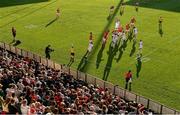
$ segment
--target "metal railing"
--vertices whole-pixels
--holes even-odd
[[[118,95],[122,98],[128,101],[135,101],[142,104],[147,108],[152,110],[157,113],[164,114],[180,114],[180,111],[170,108],[151,99],[149,99],[147,98],[134,93],[127,90],[111,83],[98,78],[88,74],[81,72],[77,70],[73,70],[72,68],[66,67],[55,62],[42,57],[34,53],[18,48],[2,42],[0,42],[0,47],[17,55],[30,58],[36,61],[41,63],[46,66],[56,69],[65,71],[72,75],[75,79],[79,79],[88,83],[89,84],[97,85],[98,86],[104,88],[108,88],[110,92],[116,95]]]

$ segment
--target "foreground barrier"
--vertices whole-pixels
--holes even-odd
[[[174,109],[168,107],[164,105],[147,98],[136,94],[132,92],[129,92],[129,91],[122,88],[109,82],[103,80],[93,76],[76,70],[74,70],[71,68],[69,68],[54,62],[51,60],[50,60],[43,58],[40,56],[31,52],[21,49],[18,48],[2,42],[0,42],[0,46],[1,48],[9,51],[17,55],[24,56],[22,57],[27,57],[33,59],[38,62],[42,63],[43,65],[56,69],[64,71],[72,75],[75,79],[79,79],[88,83],[89,84],[97,85],[98,86],[104,88],[108,88],[110,92],[116,95],[118,95],[122,98],[123,98],[128,101],[135,101],[142,104],[147,108],[152,110],[157,113],[164,114],[180,114],[180,111],[178,111]]]

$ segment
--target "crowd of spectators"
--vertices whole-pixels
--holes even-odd
[[[114,95],[107,90],[109,89],[104,89],[94,85],[85,83],[84,81],[74,79],[73,76],[66,73],[61,70],[56,70],[52,68],[47,67],[42,64],[35,61],[31,59],[15,55],[15,54],[0,49],[0,114],[29,114],[27,115],[44,114],[48,115],[55,114],[151,114],[151,112],[144,107],[144,105],[134,102],[130,102],[126,101],[118,96]]]

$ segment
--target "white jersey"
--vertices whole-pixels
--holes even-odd
[[[124,32],[122,35],[122,40],[125,41],[126,39],[126,34]]]
[[[138,32],[137,28],[134,28],[134,33],[136,36]]]
[[[92,43],[89,43],[88,50],[90,53],[92,51],[93,45]]]
[[[118,29],[120,25],[120,21],[116,21],[115,25],[115,29]]]
[[[143,47],[143,42],[141,40],[139,43],[139,48],[142,49]]]
[[[113,43],[116,43],[118,40],[118,35],[114,34],[113,33],[112,38]]]

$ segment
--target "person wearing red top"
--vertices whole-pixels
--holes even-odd
[[[108,38],[109,32],[109,30],[108,30],[106,32],[105,30],[103,37],[102,44],[104,47],[106,43]]]
[[[131,90],[131,86],[132,78],[132,73],[130,69],[125,75],[126,84],[125,85],[125,89],[128,89],[128,82],[129,84],[129,90]]]
[[[121,36],[123,31],[123,27],[121,25],[117,30],[119,36]]]
[[[133,25],[134,27],[134,25],[136,21],[135,17],[132,17],[130,22],[132,27]]]

